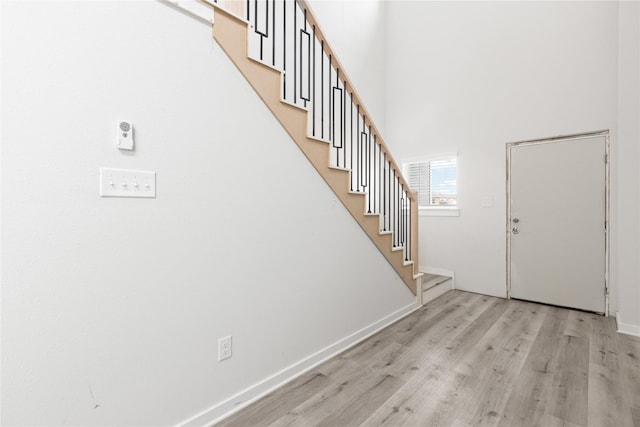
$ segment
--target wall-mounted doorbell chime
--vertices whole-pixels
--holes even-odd
[[[125,121],[118,121],[117,145],[118,149],[130,151],[134,150],[134,130],[131,122]]]

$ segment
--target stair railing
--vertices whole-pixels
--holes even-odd
[[[418,216],[417,195],[411,190],[351,81],[323,33],[313,13],[304,0],[212,0],[216,5],[224,8],[249,22],[251,28],[248,49],[250,57],[282,72],[282,101],[309,111],[308,137],[326,142],[330,145],[329,163],[331,167],[350,171],[350,192],[366,195],[365,206],[366,214],[380,216],[380,232],[392,234],[393,250],[404,250],[404,264],[414,260],[414,274],[418,274]]]

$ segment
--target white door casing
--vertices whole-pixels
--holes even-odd
[[[508,297],[598,312],[607,313],[606,289],[608,256],[606,228],[608,197],[608,168],[605,161],[608,150],[608,132],[527,142],[507,144],[508,202],[507,226],[508,282]]]

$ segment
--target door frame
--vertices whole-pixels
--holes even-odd
[[[604,256],[605,268],[605,285],[604,283],[605,300],[604,315],[609,317],[610,282],[609,278],[610,274],[610,169],[610,134],[609,129],[605,130],[546,138],[506,143],[506,225],[505,229],[506,241],[506,289],[507,299],[511,299],[511,234],[510,230],[511,224],[511,149],[520,146],[546,144],[572,140],[586,139],[601,136],[605,138],[605,204],[604,208],[605,250]]]

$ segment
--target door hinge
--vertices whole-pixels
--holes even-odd
[[[609,163],[608,162],[608,154],[605,154],[604,157],[605,164]]]

